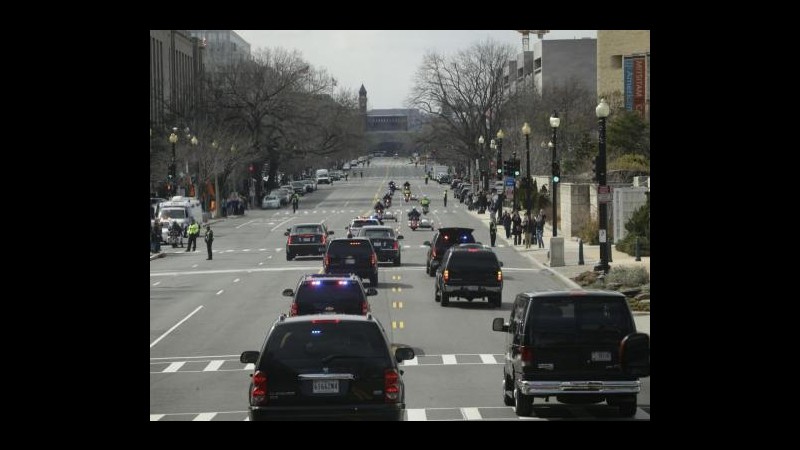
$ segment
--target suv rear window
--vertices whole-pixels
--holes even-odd
[[[388,229],[375,230],[374,228],[369,230],[363,230],[360,235],[361,236],[369,238],[393,238],[394,234],[392,230]]]
[[[375,220],[354,220],[351,226],[351,227],[356,228],[360,228],[364,226],[371,225],[379,225],[379,222]]]
[[[475,239],[471,232],[442,231],[440,235],[437,243],[437,247],[441,248],[445,248],[456,244],[469,243],[476,243]]]
[[[294,300],[297,305],[298,315],[337,312],[335,313],[362,315],[362,306],[365,301],[365,295],[362,289],[356,282],[348,280],[314,280],[303,282],[299,287]]]
[[[477,251],[471,252],[468,250],[455,252],[450,257],[448,267],[457,270],[484,270],[499,266],[497,258],[493,252],[485,251]]]
[[[540,299],[534,302],[532,306],[530,326],[525,330],[535,343],[561,343],[568,344],[588,342],[618,342],[625,336],[633,331],[630,312],[623,300],[616,298],[599,298],[571,297],[565,298]]]
[[[317,226],[297,226],[296,228],[295,226],[293,233],[296,234],[321,234],[322,232],[321,227]]]
[[[343,360],[348,362],[366,358],[389,358],[387,345],[377,326],[372,322],[334,321],[316,321],[285,324],[276,327],[269,339],[265,353],[260,360],[268,363],[277,359],[281,364],[294,368],[320,364],[335,365]],[[329,356],[337,355],[336,359]],[[327,356],[326,360],[321,360]]]
[[[372,249],[369,241],[356,240],[352,241],[332,241],[327,250],[328,254],[338,256],[364,256],[369,257],[372,253]]]

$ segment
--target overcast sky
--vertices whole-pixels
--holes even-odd
[[[271,30],[235,30],[240,36],[251,44],[251,50],[267,47],[280,47],[299,50],[306,61],[318,68],[323,67],[338,80],[338,87],[345,87],[357,91],[363,83],[368,93],[368,109],[403,108],[411,87],[413,76],[419,66],[426,51],[431,50],[445,53],[449,55],[490,37],[496,41],[511,44],[517,52],[522,52],[522,35],[513,30],[453,30],[445,31],[423,30],[408,31],[332,30],[287,31]],[[597,38],[597,30],[552,30],[543,39],[569,39],[586,37]],[[535,35],[530,35],[531,47],[539,38]]]

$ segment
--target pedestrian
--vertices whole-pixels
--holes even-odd
[[[504,211],[501,218],[502,224],[504,226],[506,237],[508,240],[511,236],[511,219],[510,215],[508,211]]]
[[[497,228],[496,224],[494,220],[492,220],[491,219],[489,228],[491,247],[495,247]]]
[[[446,189],[444,192],[444,207],[448,206],[447,205],[447,201],[448,193]]]
[[[363,171],[361,171],[360,174],[360,178],[364,179],[363,178]]]
[[[291,200],[293,208],[293,213],[296,213],[296,211],[298,208],[299,199],[299,195],[295,192],[294,192],[291,198]]]
[[[531,247],[531,239],[534,234],[535,230],[535,224],[530,215],[530,212],[526,211],[526,215],[523,228],[524,234],[524,238],[525,248],[528,249]]]
[[[519,215],[519,212],[515,210],[511,220],[512,224],[512,233],[514,237],[513,245],[521,245],[521,236],[522,230],[521,223],[522,221]]]
[[[208,255],[207,260],[212,260],[212,244],[214,239],[213,235],[213,231],[211,229],[209,224],[207,224],[206,227],[206,232],[204,236],[204,239],[206,243]]]
[[[546,219],[546,216],[543,209],[541,209],[535,221],[536,225],[536,237],[539,248],[544,248],[543,237],[543,232]]]
[[[188,228],[188,242],[186,252],[192,251],[196,251],[196,242],[199,232],[199,226],[196,222],[192,217],[190,226]]]
[[[347,182],[348,180],[348,173],[345,173],[345,178]]]

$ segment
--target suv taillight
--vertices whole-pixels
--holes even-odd
[[[321,237],[321,244],[326,244],[327,236],[328,235],[323,234]]]
[[[400,249],[399,248],[399,242],[397,241],[395,241],[393,245],[393,249],[396,250]]]
[[[330,256],[326,254],[324,257],[323,262],[324,267],[328,267],[330,264]]]
[[[443,280],[444,282],[448,282],[449,280],[449,270],[447,269],[446,268],[443,272]]]
[[[520,346],[520,358],[523,367],[532,365],[533,361],[533,348],[528,346]]]
[[[503,280],[502,272],[503,271],[499,270],[497,272],[497,280],[498,282],[502,282]]]
[[[253,386],[251,394],[251,400],[253,405],[256,406],[263,405],[267,403],[267,395],[268,391],[267,384],[267,378],[266,374],[260,371],[256,371],[252,378]]]
[[[390,403],[395,403],[399,401],[400,394],[399,377],[399,372],[395,369],[385,369],[385,374],[384,378],[385,382],[385,386],[384,390],[385,396],[385,402]]]
[[[292,236],[289,236],[287,242],[287,244],[292,244]]]
[[[434,247],[432,250],[432,259],[435,259],[437,255],[436,249]]]
[[[365,299],[362,303],[362,314],[365,315],[369,312],[369,304]]]
[[[290,311],[289,316],[294,316],[298,315],[298,304],[293,302],[290,307]]]
[[[370,257],[370,262],[371,266],[376,266],[377,264],[377,258],[375,253],[373,252]]]

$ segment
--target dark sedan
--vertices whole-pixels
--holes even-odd
[[[303,223],[301,224],[296,224],[287,230],[284,235],[288,236],[286,247],[286,257],[287,261],[291,261],[295,256],[320,256],[325,254],[328,239],[328,235],[334,234],[333,230],[327,230],[326,226],[322,223]]]
[[[397,266],[401,264],[401,246],[398,241],[403,239],[403,236],[395,233],[394,229],[388,226],[364,226],[358,230],[356,237],[366,237],[371,241],[376,253],[379,262],[390,261]]]

